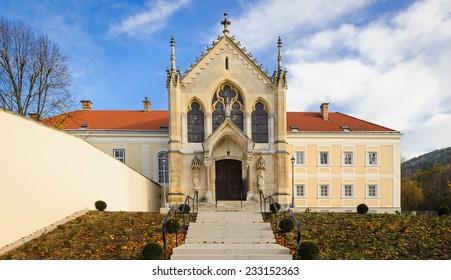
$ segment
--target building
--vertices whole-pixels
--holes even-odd
[[[279,36],[277,43],[277,70],[270,76],[229,33],[230,22],[225,13],[223,35],[219,37],[183,76],[176,66],[175,39],[170,40],[171,50],[170,67],[167,71],[168,111],[153,111],[149,100],[145,98],[143,110],[131,111],[104,111],[92,110],[92,101],[82,101],[82,110],[44,120],[47,124],[61,127],[67,131],[84,138],[99,149],[109,154],[162,185],[168,185],[167,199],[169,203],[182,203],[186,195],[198,190],[200,196],[208,203],[223,200],[258,200],[260,191],[266,196],[271,194],[282,206],[294,203],[297,210],[332,211],[355,211],[357,204],[366,203],[372,212],[394,212],[400,209],[400,132],[337,112],[329,112],[328,103],[322,103],[319,112],[286,112],[287,74],[282,65],[282,42]]]

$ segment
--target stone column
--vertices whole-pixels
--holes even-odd
[[[246,201],[251,201],[255,199],[255,198],[254,194],[258,192],[255,190],[254,190],[252,182],[253,175],[252,174],[252,165],[250,164],[246,164],[247,168],[247,189],[248,189]]]
[[[182,143],[186,143],[187,141],[187,120],[186,122],[187,114],[184,112],[182,112],[180,113],[181,117],[181,131],[182,129],[181,133],[182,133],[181,137]]]
[[[269,115],[268,113],[268,119],[269,127],[268,125],[269,131],[269,139],[270,147],[273,147],[274,143],[274,113],[270,113]]]
[[[205,113],[204,115],[204,119],[205,135],[205,140],[212,132],[212,117],[211,113]]]
[[[244,114],[245,122],[245,133],[251,140],[252,138],[252,134],[251,119],[251,115],[250,113],[246,113]]]
[[[206,174],[206,189],[205,198],[207,203],[213,203],[213,200],[211,190],[211,162],[204,162],[205,166]]]

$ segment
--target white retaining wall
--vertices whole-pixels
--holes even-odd
[[[83,140],[26,118],[5,111],[0,109],[0,248],[14,242],[55,222],[82,210],[95,210],[94,202],[101,199],[107,203],[107,211],[158,211],[160,207],[160,199],[161,189],[148,179],[126,165],[102,152]]]

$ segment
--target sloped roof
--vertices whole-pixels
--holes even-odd
[[[132,111],[126,110],[102,110],[82,111],[81,110],[71,112],[66,115],[60,115],[42,120],[42,122],[48,125],[68,130],[82,129],[83,124],[88,126],[83,129],[94,130],[142,130],[146,131],[161,130],[162,125],[168,125],[168,111],[155,111],[145,112],[141,110],[136,110]],[[342,126],[346,126],[353,132],[396,132],[394,130],[344,114],[337,112],[329,112],[329,120],[324,120],[319,112],[287,112],[287,131],[296,131],[291,128],[295,126],[302,132],[338,132],[343,131]]]
[[[336,132],[343,131],[343,126],[348,127],[350,131],[357,132],[394,132],[394,130],[344,114],[337,112],[329,112],[328,114],[329,120],[324,120],[319,112],[287,112],[287,131],[291,131],[293,126],[297,126],[300,131],[307,132]]]
[[[72,111],[66,115],[60,115],[42,120],[42,122],[48,125],[68,130],[80,129],[83,125],[87,125],[86,129],[95,130],[160,130],[160,125],[168,125],[168,111],[155,111],[145,112],[141,110],[103,110],[81,111]]]

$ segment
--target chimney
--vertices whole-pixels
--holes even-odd
[[[329,120],[328,113],[328,107],[329,103],[322,103],[321,107],[320,105],[321,112],[321,116],[323,119],[324,120]]]
[[[151,103],[146,96],[144,102],[143,100],[144,106],[144,112],[150,112],[151,108]]]
[[[32,120],[37,120],[38,114],[36,113],[28,113],[29,118],[34,119]]]
[[[92,102],[89,100],[81,100],[82,108],[83,111],[91,111],[92,107]]]

